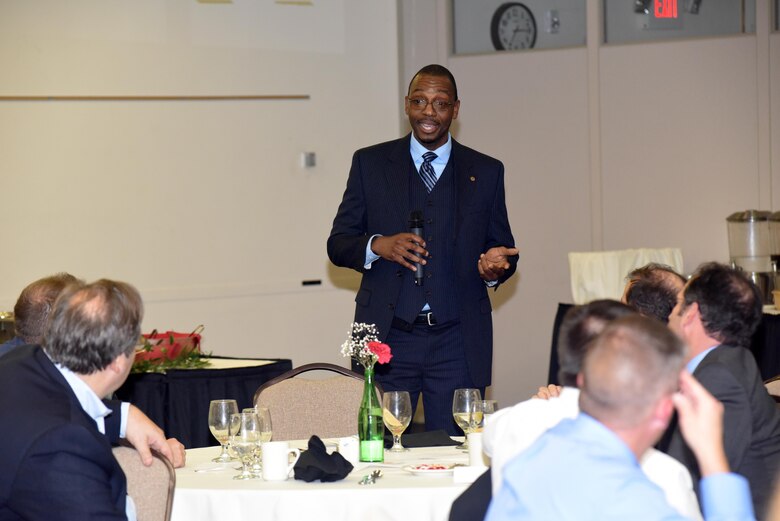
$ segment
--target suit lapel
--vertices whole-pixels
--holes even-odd
[[[408,228],[408,212],[410,205],[409,195],[410,171],[411,156],[410,155],[410,134],[398,140],[396,145],[391,151],[388,157],[389,160],[385,169],[385,177],[387,185],[387,194],[391,207],[395,209],[395,214],[398,220],[399,224],[398,228],[402,230]]]
[[[456,196],[456,204],[457,212],[455,234],[456,238],[459,234],[459,230],[466,213],[466,209],[470,204],[475,190],[479,181],[478,177],[473,171],[473,163],[466,149],[453,139],[452,142],[452,152],[450,160],[453,162],[453,173],[455,177],[457,189]]]

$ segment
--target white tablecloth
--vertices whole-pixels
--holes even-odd
[[[171,521],[251,520],[298,521],[309,519],[320,521],[380,521],[445,521],[448,517],[451,504],[469,485],[464,483],[454,483],[452,475],[438,476],[418,476],[402,470],[402,466],[433,462],[466,464],[469,459],[466,453],[454,447],[417,448],[398,455],[386,451],[384,464],[359,464],[346,479],[332,483],[311,482],[307,483],[291,478],[284,482],[266,482],[261,479],[241,481],[231,479],[239,472],[232,467],[237,465],[222,466],[209,462],[220,453],[218,446],[187,450],[187,466],[176,471],[176,484]],[[381,468],[383,475],[374,485],[362,486],[356,483],[375,468]],[[304,448],[305,442],[292,444]]]

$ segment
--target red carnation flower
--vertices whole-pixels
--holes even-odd
[[[390,346],[384,343],[379,342],[375,341],[372,341],[367,344],[368,349],[374,354],[378,357],[378,363],[383,364],[388,363],[392,357],[391,350]]]

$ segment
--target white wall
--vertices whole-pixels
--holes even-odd
[[[11,309],[20,290],[30,281],[63,269],[88,279],[110,276],[137,284],[148,304],[144,328],[188,330],[205,323],[204,348],[221,355],[291,357],[296,365],[313,361],[343,362],[338,351],[352,317],[355,276],[329,266],[324,246],[346,179],[352,153],[356,148],[399,136],[397,7],[394,1],[335,0],[300,6],[241,0],[228,4],[204,4],[194,1],[4,0],[0,5],[0,95],[154,95],[307,94],[307,101],[84,101],[0,102],[0,159],[4,223],[0,309]],[[317,167],[301,168],[301,152],[317,152]],[[301,287],[305,279],[322,279],[321,287]]]
[[[437,60],[451,68],[458,81],[462,104],[455,135],[460,141],[503,160],[506,166],[508,214],[521,252],[518,276],[494,295],[495,354],[493,395],[503,406],[525,398],[546,381],[553,321],[558,302],[571,302],[567,253],[571,251],[673,246],[683,249],[686,271],[692,271],[702,260],[728,260],[725,217],[737,210],[755,208],[779,210],[780,198],[780,35],[768,33],[768,0],[758,0],[757,34],[624,45],[601,45],[601,0],[588,0],[588,42],[585,48],[496,53],[479,56],[452,56],[445,36],[426,36],[438,45],[402,55],[404,76],[409,76],[426,63]],[[403,20],[437,20],[436,27],[447,27],[450,7],[445,0],[429,3],[402,0]],[[401,45],[412,39],[405,34]]]

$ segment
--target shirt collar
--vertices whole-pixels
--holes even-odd
[[[412,132],[410,143],[410,151],[412,159],[417,167],[423,163],[423,154],[429,151],[416,138]],[[432,151],[438,156],[432,163],[446,165],[451,154],[452,148],[452,141],[451,134],[448,132],[448,139],[443,145]]]
[[[686,368],[688,372],[692,374],[706,355],[716,348],[719,344],[707,349],[700,353],[694,357],[686,364]]]
[[[84,411],[95,421],[99,431],[105,433],[105,422],[104,418],[109,415],[111,411],[88,385],[72,371],[65,367],[55,363],[55,366],[65,379],[71,388]]]

